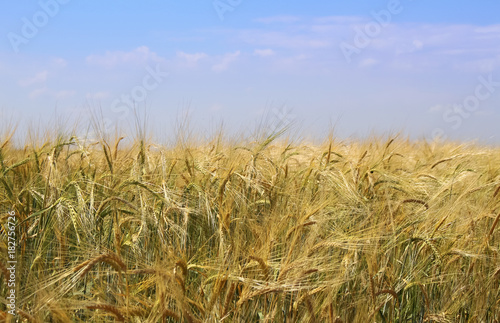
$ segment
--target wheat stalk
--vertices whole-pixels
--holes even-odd
[[[96,305],[92,305],[86,306],[87,309],[94,310],[102,310],[106,312],[110,313],[114,315],[117,321],[121,322],[125,322],[125,317],[117,307],[115,306],[110,305],[106,304],[94,304]]]
[[[115,269],[119,273],[128,271],[127,270],[126,266],[123,262],[116,254],[111,253],[107,253],[95,257],[84,262],[77,266],[73,268],[73,272],[81,271],[79,270],[83,269],[80,275],[84,276],[91,270],[93,266],[100,262],[104,262],[108,264]]]

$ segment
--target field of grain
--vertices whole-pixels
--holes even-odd
[[[500,148],[445,142],[411,141],[400,137],[345,141],[332,138],[319,145],[290,142],[278,134],[247,140],[233,141],[221,135],[205,141],[179,140],[175,145],[161,146],[138,135],[133,144],[125,144],[120,138],[85,142],[69,134],[27,143],[24,147],[16,147],[7,135],[0,139],[0,201],[2,232],[0,272],[0,319],[11,320],[7,306],[7,211],[15,211],[17,244],[17,317],[28,322],[496,322],[500,319]]]

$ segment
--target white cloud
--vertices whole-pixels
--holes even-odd
[[[294,66],[298,65],[299,62],[304,60],[308,58],[305,54],[301,54],[285,58],[280,61],[285,65]]]
[[[381,27],[380,33],[373,37],[369,37],[369,44],[361,49],[362,55],[354,54],[349,57],[363,67],[362,58],[367,55],[394,70],[421,72],[425,70],[434,71],[438,70],[447,71],[454,70],[458,72],[475,73],[492,72],[500,67],[500,60],[498,56],[500,49],[500,29],[497,25],[482,27],[471,25],[445,24],[427,24],[404,23],[400,24],[392,24],[386,27]],[[343,41],[351,45],[355,44],[355,37],[359,37],[354,27],[346,26],[339,37],[337,32],[317,33],[315,37],[320,40],[329,37],[338,46]],[[362,23],[357,30],[364,30]]]
[[[319,17],[312,20],[316,23],[321,24],[338,24],[343,25],[359,23],[367,19],[359,16],[326,16],[324,17]]]
[[[396,45],[395,46],[395,54],[397,55],[413,53],[422,50],[424,46],[423,42],[419,40],[413,40],[412,42],[406,41],[401,41]],[[383,48],[383,44],[379,43],[378,42],[379,48]]]
[[[144,45],[133,50],[128,52],[118,51],[108,51],[103,55],[91,55],[87,56],[86,60],[87,64],[101,66],[105,68],[112,68],[122,64],[139,64],[143,65],[150,61],[155,62],[162,62],[164,59]]]
[[[500,34],[500,24],[494,24],[496,25],[492,25],[481,27],[479,27],[475,28],[475,32],[480,33],[489,33]]]
[[[180,58],[185,61],[186,65],[190,67],[193,67],[197,65],[198,61],[207,57],[208,57],[208,55],[204,53],[197,53],[191,54],[180,51],[177,52],[177,57]]]
[[[221,72],[227,70],[230,64],[235,61],[240,55],[240,51],[237,51],[233,53],[228,53],[222,56],[219,63],[216,64],[212,66],[212,70],[216,72]]]
[[[32,91],[28,95],[30,99],[34,99],[48,92],[48,89],[45,87],[41,88],[39,88]]]
[[[413,43],[415,50],[421,50],[423,47],[424,43],[422,41],[418,40],[414,40]]]
[[[67,66],[67,61],[65,59],[58,57],[54,58],[53,58],[51,62],[52,66],[59,68],[63,68]]]
[[[266,57],[275,55],[275,52],[271,49],[255,49],[254,51],[254,55],[262,57]]]
[[[42,96],[50,97],[56,99],[61,99],[74,96],[77,92],[74,90],[67,90],[53,91],[46,87],[41,87],[43,88],[38,88],[32,91],[27,96],[31,99],[37,99]]]
[[[17,83],[23,87],[29,86],[34,84],[43,83],[47,80],[48,73],[49,72],[45,70],[43,71],[38,73],[32,77],[21,80]]]

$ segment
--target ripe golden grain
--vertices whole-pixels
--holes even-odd
[[[106,312],[110,313],[114,315],[117,321],[121,322],[125,322],[125,317],[117,307],[115,306],[110,305],[106,304],[94,304],[96,305],[92,305],[86,306],[87,309],[94,310],[102,310]]]
[[[249,320],[308,322],[425,321],[427,314],[448,311],[448,318],[465,321],[472,319],[487,321],[486,313],[499,312],[500,303],[493,297],[500,272],[498,264],[490,263],[497,253],[500,156],[498,148],[407,141],[398,139],[343,142],[330,139],[322,145],[273,142],[272,136],[250,142],[226,142],[220,138],[199,146],[182,142],[173,147],[152,146],[141,137],[128,148],[115,138],[92,145],[75,139],[50,140],[17,149],[9,143],[0,148],[0,206],[15,207],[19,221],[18,254],[28,266],[17,274],[25,311],[50,321],[103,320],[213,322],[242,322]],[[7,275],[5,253],[0,273]],[[92,302],[107,299],[106,305]]]
[[[127,269],[126,266],[120,258],[116,254],[112,253],[107,253],[95,257],[84,262],[77,266],[73,268],[73,272],[81,271],[79,270],[83,269],[80,275],[85,276],[97,263],[102,262],[109,264],[112,267],[118,272],[126,272]]]
[[[266,280],[266,282],[269,278],[269,267],[265,261],[261,258],[256,256],[249,256],[250,259],[257,261],[262,272],[264,276],[264,280]]]

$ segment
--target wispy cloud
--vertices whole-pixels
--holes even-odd
[[[254,55],[262,57],[266,57],[275,55],[275,51],[271,49],[255,49],[254,51]]]
[[[475,32],[480,33],[491,34],[496,35],[497,38],[500,33],[500,24],[497,24],[493,25],[475,28]]]
[[[381,26],[381,31],[374,37],[368,39],[368,44],[352,57],[356,63],[352,67],[364,68],[375,63],[396,71],[417,71],[437,70],[473,73],[482,73],[500,69],[500,25],[480,26],[469,24],[459,24],[401,23],[395,21],[385,26]],[[235,29],[229,32],[242,46],[246,45],[259,48],[253,51],[254,56],[261,57],[269,53],[264,48],[272,48],[276,57],[278,52],[289,57],[303,55],[315,57],[315,61],[335,61],[342,66],[346,65],[340,46],[343,41],[355,46],[355,38],[368,36],[359,36],[359,30],[363,31],[369,23],[377,23],[373,18],[360,16],[329,16],[309,18],[292,16],[277,16],[261,18],[255,21],[268,24],[250,29]],[[276,22],[288,22],[280,24]]]
[[[35,99],[48,92],[48,89],[45,87],[41,88],[39,88],[32,91],[28,95],[30,99]]]
[[[241,54],[239,50],[233,53],[227,53],[223,55],[220,59],[218,63],[212,66],[212,70],[216,72],[221,72],[227,70],[230,64],[237,60],[237,59],[240,55]]]
[[[403,43],[395,49],[395,54],[398,55],[413,53],[422,50],[424,47],[424,42],[420,40],[416,39],[411,42],[407,42]]]
[[[64,90],[54,91],[50,89],[47,87],[41,87],[43,88],[38,88],[32,91],[28,94],[28,97],[33,100],[33,99],[37,99],[42,96],[46,96],[57,100],[72,97],[76,95],[78,91],[74,90]]]
[[[26,87],[35,84],[44,83],[47,79],[48,75],[48,71],[47,70],[43,70],[45,71],[40,72],[33,76],[19,81],[18,84],[23,87]]]
[[[66,60],[62,58],[58,57],[51,59],[51,65],[54,67],[59,68],[63,68],[67,66],[68,64]]]
[[[323,17],[319,17],[313,18],[313,23],[316,24],[327,24],[346,25],[359,23],[365,20],[366,20],[366,18],[358,16],[325,16]]]
[[[63,91],[58,91],[53,94],[53,96],[57,99],[67,98],[70,97],[74,96],[77,92],[74,90],[61,90]]]
[[[200,61],[200,60],[208,57],[208,55],[202,52],[198,53],[191,54],[180,51],[179,50],[176,54],[178,58],[182,59],[185,64],[189,67],[193,67],[197,65],[198,61]]]
[[[154,52],[150,50],[147,46],[142,46],[128,52],[120,51],[107,51],[102,55],[91,55],[87,56],[86,61],[89,65],[95,65],[103,67],[108,69],[113,68],[119,65],[126,64],[139,64],[143,65],[149,62],[161,62],[165,60]]]

